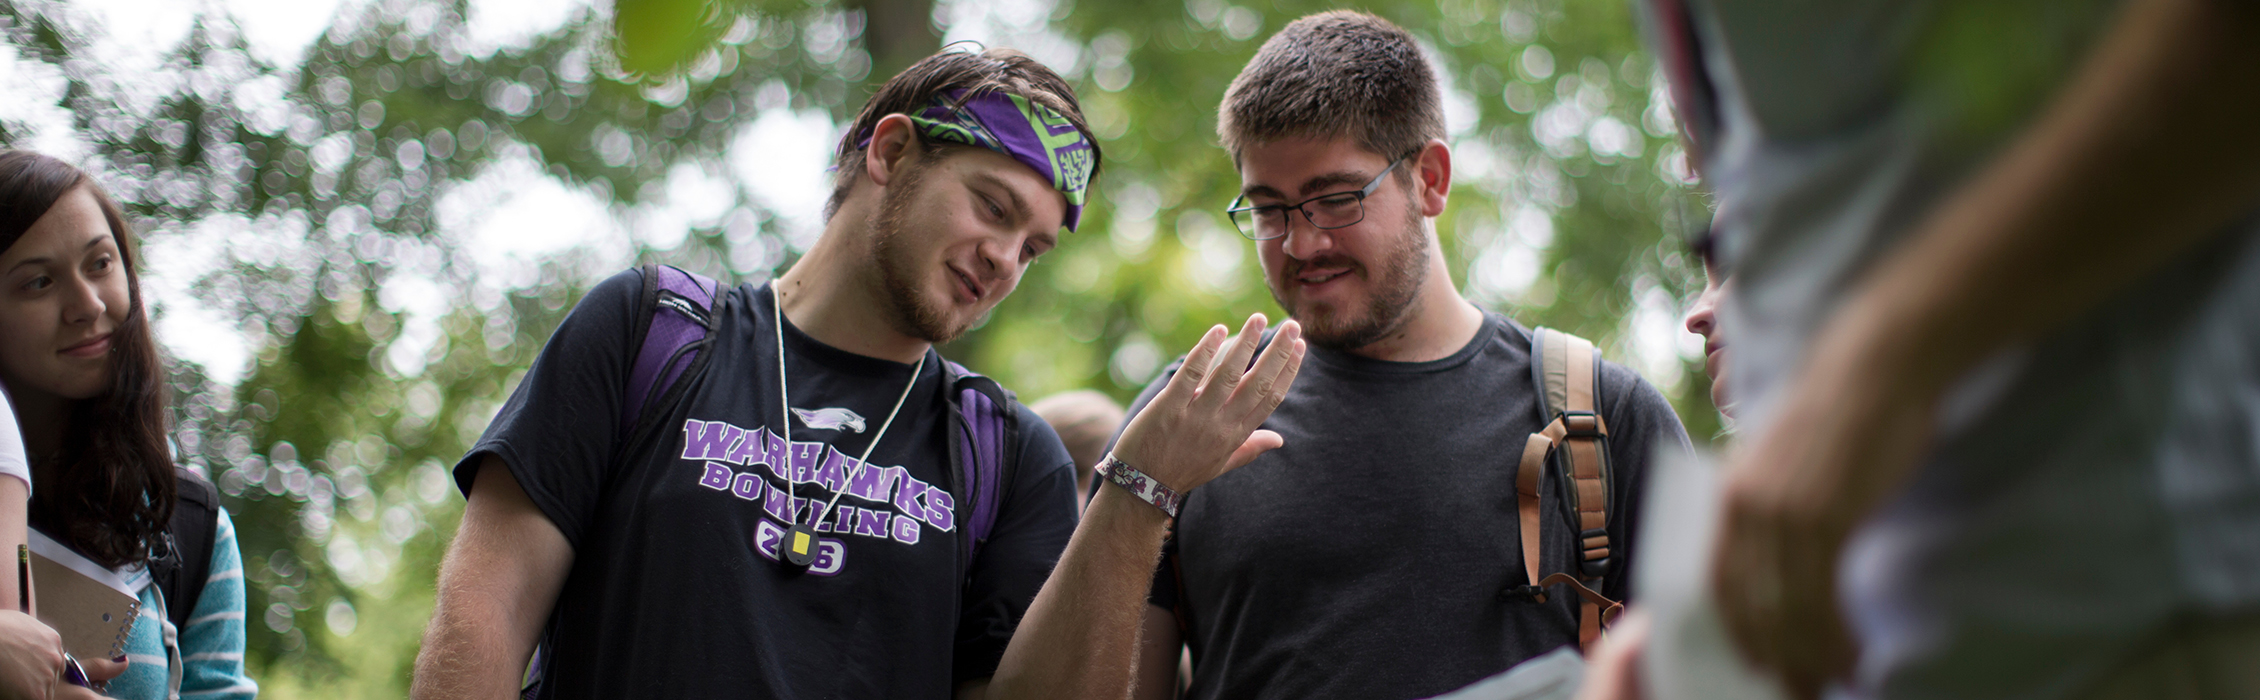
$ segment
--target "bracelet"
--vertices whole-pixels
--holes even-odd
[[[1178,516],[1184,495],[1122,461],[1110,452],[1093,470],[1113,483],[1124,488],[1138,498],[1159,509],[1173,519]]]

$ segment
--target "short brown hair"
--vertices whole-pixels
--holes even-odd
[[[1092,160],[1091,181],[1096,182],[1102,160],[1098,140],[1085,119],[1072,88],[1062,77],[1036,60],[1016,50],[1000,48],[971,51],[947,48],[892,77],[866,104],[835,149],[834,188],[823,212],[827,221],[839,210],[861,173],[865,149],[863,145],[878,121],[890,115],[917,113],[940,94],[963,88],[966,99],[997,90],[1046,106],[1068,119],[1090,144]],[[939,146],[914,133],[925,153],[931,154]]]
[[[1433,70],[1410,33],[1380,17],[1350,10],[1334,10],[1297,19],[1268,40],[1229,86],[1219,110],[1218,135],[1237,165],[1246,146],[1295,137],[1352,137],[1370,151],[1392,159],[1416,151],[1429,140],[1446,136],[1439,89]]]

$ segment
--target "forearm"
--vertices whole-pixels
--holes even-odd
[[[478,543],[465,547],[461,536],[443,564],[434,612],[416,664],[412,696],[419,700],[515,698],[540,631],[540,626],[555,592],[539,601],[528,600],[540,592],[509,584],[509,577],[497,575]]]
[[[20,546],[28,543],[28,529],[27,525],[29,486],[21,480],[10,477],[0,477],[0,551],[6,551],[12,558]],[[20,603],[20,585],[16,575],[11,574],[0,578],[0,598],[11,610]]]
[[[1947,384],[1999,348],[2046,333],[2166,265],[2260,201],[2260,140],[2242,138],[2260,90],[2260,8],[2213,0],[2163,0],[2131,3],[2076,77],[2024,135],[1941,206],[1898,251],[1882,260],[1817,340],[1812,362],[1876,378],[1875,392],[1898,392],[1909,400],[1934,401]]]
[[[517,697],[525,667],[550,611],[555,604],[573,559],[573,550],[560,532],[531,502],[499,459],[491,457],[483,464],[457,534],[441,566],[435,607],[415,669],[411,696],[423,700],[483,698],[493,700]]]
[[[416,660],[412,696],[420,700],[483,698],[493,700],[516,697],[535,641],[500,623],[509,616],[500,610],[506,603],[459,591],[441,593],[441,603],[435,610],[421,650]]]
[[[986,695],[992,700],[1016,700],[1022,698],[1127,698],[1139,659],[1139,635],[1147,606],[1146,597],[1169,520],[1157,509],[1135,498],[1123,489],[1104,485],[1092,500],[1053,574],[1040,590],[1006,650]]]

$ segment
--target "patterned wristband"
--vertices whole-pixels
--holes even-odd
[[[1124,488],[1135,496],[1159,509],[1172,518],[1177,518],[1184,495],[1122,461],[1110,452],[1093,470],[1111,482]]]

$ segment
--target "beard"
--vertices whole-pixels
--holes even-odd
[[[1420,288],[1426,283],[1430,245],[1417,210],[1408,208],[1408,215],[1402,224],[1396,245],[1386,252],[1378,267],[1364,267],[1373,288],[1359,314],[1352,314],[1347,309],[1299,307],[1280,293],[1281,284],[1273,284],[1271,290],[1274,300],[1302,325],[1302,337],[1311,344],[1334,350],[1351,351],[1377,342],[1398,329],[1412,316]],[[1305,266],[1324,266],[1351,261],[1333,257],[1324,257],[1308,261],[1290,261],[1283,277],[1284,284],[1292,284],[1296,274]]]
[[[872,254],[884,294],[889,325],[897,332],[935,344],[947,343],[963,334],[971,325],[971,320],[957,321],[930,302],[921,292],[920,283],[926,276],[909,244],[911,212],[931,157],[913,160],[898,175],[896,182],[885,191],[873,222]]]

